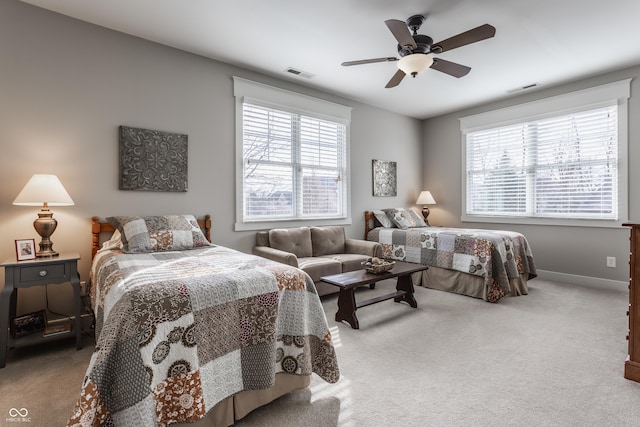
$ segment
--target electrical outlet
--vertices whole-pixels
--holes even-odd
[[[607,256],[606,259],[606,266],[611,268],[615,268],[616,266],[616,257]]]

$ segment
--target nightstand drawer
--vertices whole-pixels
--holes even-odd
[[[61,279],[65,278],[65,264],[56,264],[54,265],[38,266],[24,267],[20,268],[20,281],[23,282],[36,281],[48,279]]]

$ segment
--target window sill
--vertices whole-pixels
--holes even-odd
[[[490,223],[533,225],[558,226],[579,227],[604,228],[617,228],[621,227],[625,220],[606,220],[584,219],[571,219],[549,218],[517,217],[491,216],[471,215],[462,215],[461,222]]]

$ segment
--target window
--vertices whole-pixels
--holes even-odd
[[[489,123],[473,128],[471,124],[477,124],[479,117],[462,119],[464,152],[465,190],[463,220],[474,221],[540,223],[572,225],[605,225],[617,226],[626,215],[626,99],[624,87],[629,88],[629,81],[608,85],[615,92],[623,92],[613,97],[610,92],[607,99],[600,99],[606,92],[600,87],[517,107],[520,112],[501,110],[503,117],[513,115],[513,119],[500,123]],[[516,117],[526,110],[529,115],[523,118]],[[578,105],[566,108],[566,103]],[[585,104],[585,95],[591,101]],[[538,109],[538,114],[529,114]]]
[[[238,197],[236,229],[253,229],[277,226],[299,225],[300,221],[321,219],[325,222],[344,223],[348,219],[349,192],[347,167],[348,161],[348,122],[343,115],[351,110],[334,104],[236,78],[234,84],[236,94],[238,128],[237,149],[240,174],[237,181]],[[326,115],[327,111],[333,112],[338,111],[338,115]]]

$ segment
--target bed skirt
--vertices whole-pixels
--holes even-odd
[[[311,380],[310,375],[291,375],[283,373],[276,374],[275,385],[269,389],[259,390],[251,390],[243,391],[226,399],[218,404],[202,419],[195,423],[180,423],[172,424],[172,426],[193,427],[207,426],[210,427],[225,427],[230,426],[256,409],[271,402],[276,399],[295,390],[303,389],[309,386]]]
[[[437,267],[429,267],[427,271],[417,272],[412,275],[413,284],[433,289],[441,290],[482,299],[488,302],[488,296],[484,278],[453,270],[450,270]],[[511,292],[505,296],[518,296],[528,294],[527,275],[522,273],[518,278],[510,279],[510,284]]]

